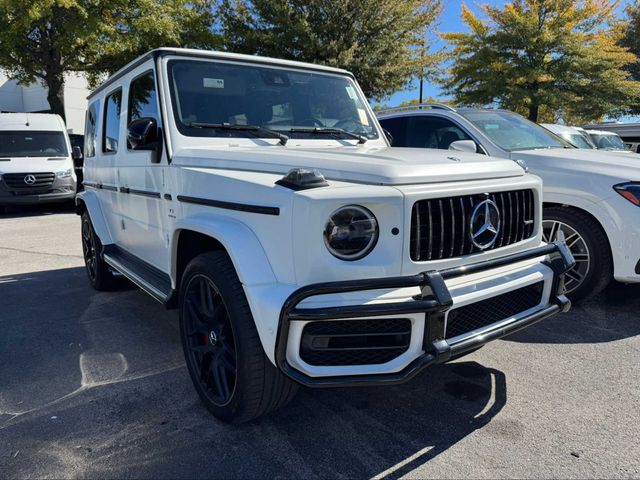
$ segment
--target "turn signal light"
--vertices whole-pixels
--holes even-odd
[[[619,184],[614,186],[614,190],[626,199],[637,206],[640,206],[640,183],[627,183],[623,184]]]

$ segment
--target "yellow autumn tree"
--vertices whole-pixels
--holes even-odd
[[[615,115],[624,113],[640,96],[640,83],[631,79],[626,67],[639,59],[619,43],[625,32],[615,25],[615,12],[619,2],[611,0],[515,0],[500,7],[482,6],[484,18],[480,18],[463,4],[462,17],[470,32],[447,33],[442,36],[450,45],[452,65],[444,87],[459,103],[470,105],[496,105],[524,113],[531,121],[538,121],[542,113],[547,118],[561,116],[588,120],[601,118],[605,114]]]

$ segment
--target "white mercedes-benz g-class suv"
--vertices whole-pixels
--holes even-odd
[[[110,288],[117,271],[171,309],[177,307],[187,367],[199,396],[214,415],[231,422],[249,421],[289,402],[300,384],[318,387],[394,383],[408,379],[427,366],[455,358],[570,307],[563,293],[563,274],[574,262],[563,242],[548,244],[541,241],[541,183],[512,161],[473,154],[391,148],[354,77],[346,71],[302,63],[226,53],[159,48],[123,67],[89,96],[85,136],[84,191],[77,196],[77,211],[82,217],[82,242],[89,281],[98,290]]]

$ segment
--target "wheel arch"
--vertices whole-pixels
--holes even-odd
[[[198,255],[210,251],[225,251],[230,258],[242,285],[255,285],[275,283],[276,279],[273,270],[262,245],[252,230],[246,225],[236,220],[217,216],[201,215],[182,219],[176,223],[171,240],[171,277],[177,291],[179,289],[182,275],[188,263]]]
[[[564,208],[570,210],[579,211],[588,216],[602,229],[609,245],[610,251],[613,240],[610,236],[611,229],[618,229],[614,222],[610,218],[604,211],[600,211],[600,207],[596,204],[591,204],[581,203],[575,206],[574,202],[569,203],[561,201],[557,202],[549,201],[543,201],[543,220],[544,218],[544,210],[551,207]]]
[[[103,245],[107,245],[113,243],[108,227],[103,214],[99,199],[96,193],[92,191],[85,190],[77,194],[75,199],[76,211],[77,215],[81,215],[85,212],[88,212],[95,232]]]

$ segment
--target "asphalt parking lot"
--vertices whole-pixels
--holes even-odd
[[[408,384],[395,387],[302,391],[289,407],[255,424],[234,428],[218,422],[201,406],[184,367],[175,312],[165,311],[159,304],[124,280],[115,292],[95,293],[86,282],[79,238],[80,219],[65,209],[26,209],[0,217],[0,477],[217,478],[400,478],[446,477],[451,478],[627,478],[640,476],[640,317],[640,286],[613,285],[603,294],[574,308],[569,314],[546,321],[505,340],[498,341],[457,362],[429,369]]]

